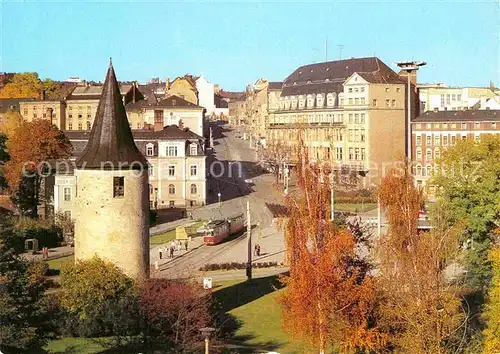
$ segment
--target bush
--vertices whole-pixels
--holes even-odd
[[[23,245],[22,246],[24,249],[24,240],[33,238],[38,240],[39,248],[46,247],[58,247],[63,240],[62,230],[58,226],[53,224],[50,220],[45,220],[25,218],[21,218],[14,227],[16,233],[22,241]]]
[[[206,264],[198,269],[201,271],[210,271],[223,270],[227,270],[246,269],[248,263],[244,262],[229,262],[225,263]],[[279,266],[278,262],[259,262],[251,264],[253,268],[266,268],[275,267]]]
[[[71,334],[84,337],[108,335],[119,335],[133,331],[135,327],[128,328],[132,322],[138,322],[134,305],[136,303],[134,283],[132,279],[127,276],[116,266],[95,256],[92,260],[79,261],[75,264],[64,264],[61,273],[61,289],[59,297],[66,319],[64,325]]]

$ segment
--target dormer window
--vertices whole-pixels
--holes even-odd
[[[114,198],[123,197],[124,195],[124,177],[113,177],[113,196]]]
[[[197,155],[197,145],[195,144],[191,144],[190,147],[190,155],[195,156],[193,155]]]
[[[153,144],[147,144],[146,147],[146,156],[153,156],[154,154],[154,148]]]

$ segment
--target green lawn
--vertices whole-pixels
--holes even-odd
[[[369,211],[374,209],[378,207],[376,203],[363,203],[365,204],[357,203],[353,204],[337,203],[339,204],[335,204],[335,209],[336,211],[347,212],[357,212],[355,211],[364,212]]]
[[[176,235],[176,231],[175,229],[168,232],[161,234],[153,236],[151,236],[150,240],[150,244],[153,245],[162,244],[167,243],[175,239]],[[199,221],[192,225],[192,228],[197,228],[201,227],[204,222],[205,221]]]
[[[52,341],[44,348],[47,352],[55,354],[58,353],[70,353],[91,354],[98,353],[105,350],[105,346],[104,346],[92,339],[86,338],[65,338],[61,339]]]
[[[46,262],[49,266],[49,268],[54,269],[60,270],[62,265],[67,263],[74,262],[74,255],[70,255],[72,256],[68,256],[54,259],[46,261]]]

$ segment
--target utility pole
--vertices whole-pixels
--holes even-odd
[[[251,221],[250,208],[250,204],[248,200],[247,202],[247,236],[248,254],[247,265],[246,270],[247,280],[249,283],[252,279],[252,250],[251,229]]]
[[[333,223],[334,219],[334,184],[333,173],[331,173],[330,176],[331,195],[331,216],[330,218]]]
[[[345,46],[341,44],[337,46],[339,47],[340,56],[339,60],[342,60],[342,51],[344,47]]]
[[[377,221],[377,236],[380,237],[381,235],[381,209],[380,198],[378,198],[377,204],[378,204]]]

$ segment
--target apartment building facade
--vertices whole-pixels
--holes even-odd
[[[493,87],[449,87],[443,83],[438,84],[418,84],[420,104],[422,112],[437,110],[451,110],[474,109],[497,109],[500,105],[500,89]]]
[[[60,129],[69,131],[80,130],[91,130],[101,95],[103,87],[102,85],[91,85],[87,84],[83,86],[77,86],[65,100],[65,122],[61,122]],[[120,91],[124,105],[133,102],[139,101],[144,99],[144,95],[140,92],[136,83],[131,84],[119,84]]]
[[[207,192],[206,183],[206,158],[203,138],[187,129],[182,129],[172,124],[159,130],[149,130],[133,131],[134,142],[143,155],[147,158],[149,165],[149,183],[150,209],[178,208],[185,209],[205,205]],[[54,212],[63,214],[71,219],[74,209],[74,199],[76,195],[76,178],[73,173],[74,165],[74,159],[59,162],[55,178],[53,200]],[[73,145],[75,157],[79,156],[86,147],[90,133],[86,131],[66,131],[65,134]]]
[[[246,111],[245,130],[246,137],[251,138],[253,142],[262,142],[266,140],[266,126],[268,125],[270,113],[278,108],[277,100],[281,92],[283,82],[271,82],[264,78],[259,79],[252,85],[247,86],[246,93],[246,103],[245,107]]]
[[[434,172],[439,169],[438,162],[443,151],[449,147],[455,145],[457,141],[467,139],[473,139],[478,142],[483,134],[500,134],[500,110],[482,110],[440,111],[437,109],[423,113],[412,121],[412,159],[416,186],[424,187]],[[430,193],[432,196],[433,192],[431,189]]]
[[[40,99],[28,99],[19,101],[19,111],[24,120],[31,122],[38,119],[44,119],[49,120],[60,129],[65,129],[66,119],[66,104],[65,100],[53,99],[45,99],[45,94],[42,92]]]
[[[285,79],[281,93],[277,110],[271,114],[267,128],[268,145],[283,145],[289,152],[289,161],[292,165],[296,160],[296,153],[299,141],[305,146],[311,159],[318,162],[326,161],[336,170],[348,171],[368,176],[364,183],[377,183],[384,172],[397,159],[405,156],[406,108],[406,78],[400,76],[379,59],[373,58],[356,58],[301,66]]]
[[[245,124],[246,112],[246,97],[243,95],[242,97],[229,102],[228,105],[229,110],[228,115],[228,124],[233,127],[240,126]]]
[[[175,125],[187,128],[192,132],[200,136],[204,136],[204,108],[175,95],[171,95],[158,101],[151,99],[131,102],[125,106],[129,122],[133,130],[141,130],[148,126],[155,127],[156,130],[159,130],[165,126]]]

